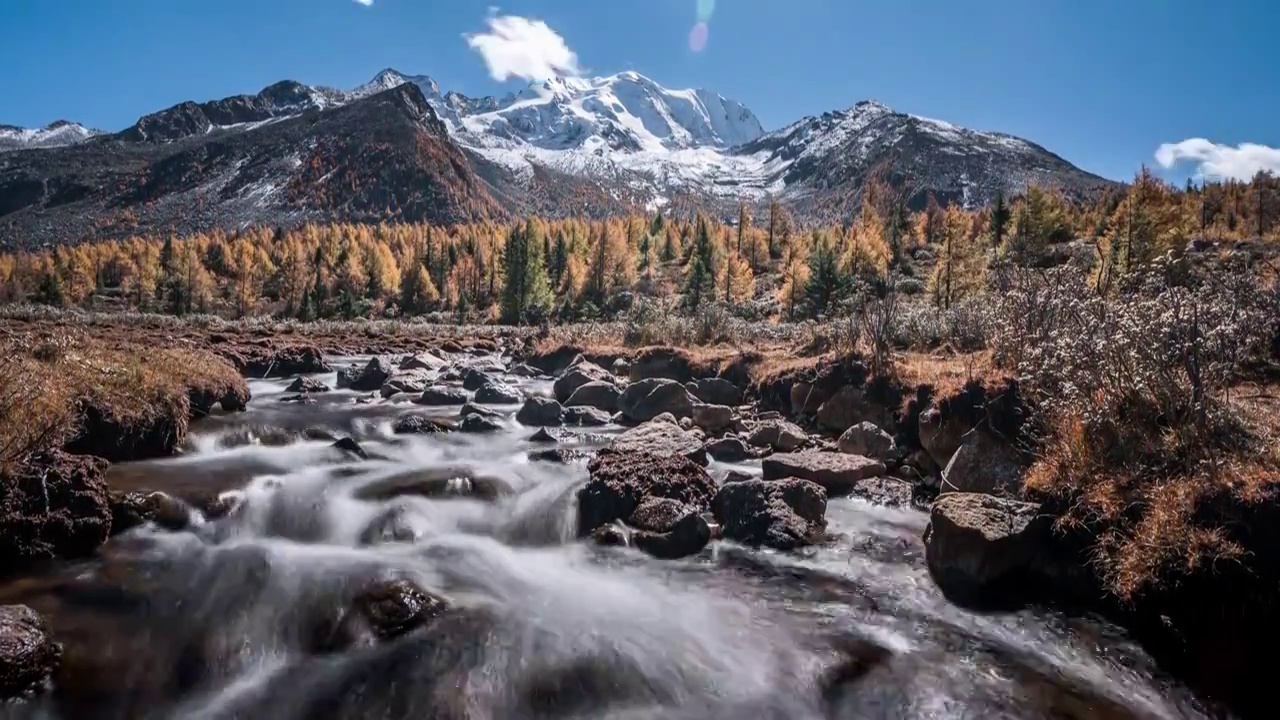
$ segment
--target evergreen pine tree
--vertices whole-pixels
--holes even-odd
[[[1005,232],[1011,217],[1011,213],[1007,205],[1002,191],[998,191],[991,214],[991,228],[993,245],[998,248],[1002,246],[1005,238]]]
[[[809,257],[808,281],[805,285],[805,299],[811,316],[816,317],[831,312],[843,297],[845,290],[845,281],[840,272],[838,256],[828,237],[815,233],[812,252]]]
[[[697,222],[697,234],[694,242],[690,244],[689,259],[686,268],[686,281],[684,292],[686,301],[690,307],[697,308],[704,300],[714,300],[716,290],[713,263],[713,247],[709,228],[705,219],[700,216]]]
[[[540,227],[531,219],[523,228],[517,226],[510,231],[503,256],[504,278],[501,300],[501,314],[504,322],[513,323],[523,322],[532,315],[544,313],[551,306],[552,296],[542,253],[544,242]]]

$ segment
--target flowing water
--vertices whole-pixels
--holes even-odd
[[[798,554],[753,550],[720,541],[685,561],[655,560],[628,549],[597,547],[574,541],[573,491],[586,477],[585,466],[529,462],[530,430],[505,417],[503,433],[393,437],[390,422],[418,406],[383,400],[358,404],[356,392],[334,391],[312,406],[280,403],[286,381],[253,381],[251,410],[241,415],[211,417],[196,425],[189,451],[178,458],[112,467],[112,486],[157,489],[177,495],[211,491],[239,493],[243,504],[231,515],[175,533],[144,527],[115,538],[95,560],[0,587],[0,602],[26,602],[46,614],[65,646],[62,688],[54,698],[0,710],[0,715],[27,718],[293,719],[300,718],[1200,718],[1185,691],[1159,678],[1143,655],[1106,623],[1039,612],[980,616],[948,605],[927,576],[920,537],[928,517],[919,511],[881,509],[853,499],[831,500],[827,516],[836,541]],[[459,608],[426,629],[371,647],[321,655],[309,645],[308,628],[362,582],[390,574],[409,577]],[[497,502],[399,497],[379,502],[358,499],[360,488],[443,467],[507,482],[516,493]],[[318,428],[358,438],[372,459],[347,458],[320,439],[277,443],[272,434],[245,430]],[[389,511],[413,530],[415,541],[367,545],[364,530]],[[866,654],[868,646],[888,651],[842,685],[821,680],[851,652]],[[520,381],[527,392],[549,392],[548,381]],[[459,408],[431,408],[442,417],[456,416]]]

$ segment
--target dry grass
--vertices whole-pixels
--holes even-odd
[[[191,417],[207,412],[211,404],[226,400],[230,404],[243,404],[248,398],[247,385],[230,364],[209,352],[186,349],[138,347],[132,350],[113,349],[77,333],[63,332],[55,334],[9,336],[0,347],[0,466],[19,462],[32,453],[75,445],[91,448],[115,445],[124,450],[133,446],[129,439],[162,436],[180,443]]]

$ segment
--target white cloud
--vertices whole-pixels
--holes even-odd
[[[366,7],[370,7],[374,4],[374,0],[353,0],[357,3]]]
[[[563,38],[544,22],[517,16],[490,16],[487,20],[489,32],[464,35],[468,44],[482,56],[493,79],[500,82],[514,77],[534,81],[544,80],[560,75],[574,76],[580,74],[577,56],[566,44]]]
[[[1210,179],[1226,179],[1249,180],[1260,170],[1269,171],[1280,174],[1280,149],[1252,143],[1243,143],[1236,147],[1215,143],[1203,138],[1194,138],[1175,143],[1164,143],[1156,150],[1155,159],[1166,170],[1183,161],[1196,163],[1198,174]]]

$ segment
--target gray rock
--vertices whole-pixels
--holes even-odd
[[[664,529],[661,517],[679,518],[656,512],[661,508],[654,507],[639,517],[635,517],[642,505],[655,499],[668,499],[699,513],[708,509],[717,489],[716,481],[700,466],[678,455],[605,448],[588,465],[590,480],[577,492],[578,536],[585,537],[600,526],[617,521],[634,521],[649,528]]]
[[[791,411],[794,416],[812,415],[817,412],[827,398],[821,391],[808,382],[798,381],[791,386],[790,395]]]
[[[709,432],[715,432],[723,430],[731,426],[734,419],[734,409],[725,405],[705,404],[696,404],[693,409],[692,421],[694,425]]]
[[[286,389],[286,392],[293,393],[321,393],[331,391],[330,387],[324,383],[312,377],[300,376],[293,381]]]
[[[394,373],[394,369],[387,359],[380,357],[374,357],[364,366],[360,368],[352,367],[339,371],[337,383],[339,388],[347,388],[362,392],[378,391],[381,387]]]
[[[614,381],[613,375],[603,368],[593,363],[582,361],[566,370],[554,383],[553,390],[555,398],[562,403],[566,402],[579,387],[588,383],[597,381],[610,382]]]
[[[619,398],[619,409],[631,420],[637,422],[646,422],[663,413],[670,413],[677,418],[691,417],[694,401],[684,386],[672,380],[655,378],[633,382],[626,387]]]
[[[434,372],[442,369],[448,365],[447,361],[427,352],[423,352],[415,355],[407,356],[400,361],[399,368],[402,371],[410,371],[417,370]]]
[[[702,402],[713,405],[719,405],[736,406],[741,404],[743,400],[743,391],[732,383],[722,378],[704,378],[691,381],[686,386],[692,395]]]
[[[463,390],[458,388],[437,385],[425,388],[420,395],[414,402],[421,405],[436,406],[463,405],[469,400],[468,394]]]
[[[611,416],[606,412],[597,408],[584,406],[564,408],[562,416],[563,424],[567,426],[586,427],[598,427],[607,425],[612,422]]]
[[[822,538],[825,528],[826,492],[821,486],[803,479],[791,478],[783,480],[765,481],[754,479],[729,483],[721,486],[712,504],[712,510],[725,538],[753,546],[766,546],[783,550],[790,550],[817,542]]]
[[[758,447],[769,447],[778,452],[790,452],[802,446],[808,439],[806,433],[798,426],[785,420],[776,419],[765,421],[757,425],[748,440],[751,445]]]
[[[610,413],[618,411],[618,402],[621,392],[611,381],[592,381],[579,386],[564,403],[566,407],[576,407],[581,406],[592,407]]]
[[[383,383],[379,390],[382,397],[388,398],[400,393],[420,393],[430,386],[433,381],[429,372],[418,370],[401,371],[394,374]]]
[[[1001,608],[1020,605],[1035,582],[1039,559],[1049,538],[1050,526],[1049,518],[1041,514],[1036,504],[979,493],[949,493],[939,496],[932,507],[924,538],[927,565],[931,575],[945,595],[954,602],[971,607]]]
[[[740,462],[750,459],[755,456],[741,438],[732,435],[708,442],[705,446],[707,453],[716,460],[722,462]]]
[[[502,405],[520,404],[524,395],[517,389],[509,385],[492,380],[475,391],[475,401],[479,403]]]
[[[514,366],[509,370],[510,374],[518,377],[533,378],[541,376],[542,372],[536,368],[530,365],[522,363]]]
[[[890,507],[911,507],[914,488],[913,484],[904,480],[887,476],[883,477],[867,478],[856,482],[851,489],[851,495],[875,504]]]
[[[945,468],[956,451],[964,441],[965,436],[974,428],[962,421],[956,412],[945,416],[937,406],[932,405],[920,414],[918,422],[920,444],[939,468]]]
[[[559,426],[562,421],[562,413],[563,409],[560,403],[553,399],[541,397],[529,397],[516,415],[517,422],[527,426]]]
[[[475,392],[489,385],[501,384],[497,379],[484,370],[473,366],[462,368],[461,373],[463,389]]]
[[[867,399],[861,389],[846,385],[822,403],[817,412],[817,421],[822,428],[839,433],[861,422],[870,422],[885,428],[892,425],[892,416],[886,408]]]
[[[613,450],[624,453],[647,452],[659,455],[669,455],[685,457],[700,465],[707,465],[707,456],[699,437],[673,424],[654,420],[637,426],[618,435],[610,446]]]
[[[493,419],[498,419],[502,417],[502,413],[475,403],[469,402],[464,404],[459,413],[459,417],[464,417],[471,415],[479,415]]]
[[[1023,483],[1023,464],[1014,449],[1006,443],[980,429],[968,433],[942,472],[940,491],[944,493],[954,492],[971,493],[1006,494],[1015,495],[1021,491]]]
[[[825,488],[830,497],[848,495],[859,480],[885,475],[885,466],[878,461],[865,457],[843,453],[810,450],[801,452],[775,454],[763,460],[762,467],[764,479],[769,480],[795,477],[810,480]]]
[[[416,413],[410,413],[397,418],[392,427],[392,432],[399,435],[412,434],[435,434],[451,432],[455,427],[449,421]]]
[[[883,460],[896,451],[896,444],[892,436],[874,424],[864,421],[850,427],[841,435],[838,441],[838,446],[841,452],[869,457],[874,459]]]
[[[651,497],[642,501],[626,523],[632,528],[631,545],[655,557],[669,559],[685,557],[701,551],[711,539],[710,527],[697,509],[671,498]]]
[[[499,431],[503,428],[501,425],[491,418],[475,414],[464,417],[459,426],[459,430],[463,432],[472,433],[487,433]]]

